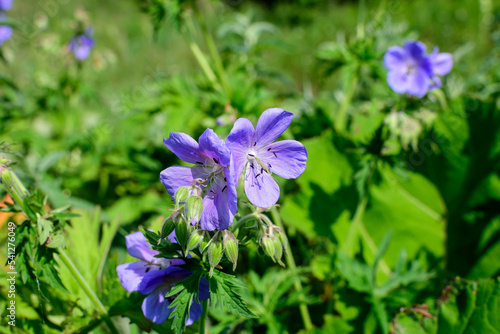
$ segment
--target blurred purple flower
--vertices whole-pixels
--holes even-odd
[[[11,9],[13,0],[0,0],[0,11],[7,11]]]
[[[12,37],[13,31],[12,27],[7,25],[3,25],[0,23],[0,47],[2,45],[8,40]],[[0,22],[6,20],[7,18],[6,14],[0,13]]]
[[[438,88],[442,86],[441,81],[439,76],[443,76],[448,74],[452,69],[453,65],[453,61],[451,53],[439,53],[439,47],[434,47],[433,52],[429,56],[430,61],[432,66],[433,74],[433,78],[432,76],[433,83],[429,89]]]
[[[87,28],[84,34],[77,35],[70,40],[69,47],[70,51],[74,53],[76,59],[83,60],[89,57],[92,50],[95,44],[95,40],[92,36],[92,30],[89,28]]]
[[[236,186],[234,181],[233,170],[230,166],[232,158],[229,150],[223,140],[218,138],[212,129],[206,129],[199,139],[199,143],[187,134],[179,133],[170,133],[169,137],[164,140],[165,145],[182,160],[197,165],[193,167],[184,167],[178,166],[166,168],[161,173],[159,178],[173,199],[177,189],[182,186],[191,186],[195,183],[205,191],[203,202],[203,210],[200,220],[200,225],[203,230],[226,229],[231,225],[237,210]]]
[[[398,93],[407,93],[414,96],[422,97],[430,90],[441,85],[440,78],[436,75],[445,75],[451,70],[452,64],[451,54],[445,53],[438,54],[437,47],[431,55],[425,55],[426,47],[422,42],[416,41],[407,41],[402,49],[400,46],[394,46],[388,49],[384,57],[384,62],[385,66],[389,71],[387,78],[388,83],[392,90]]]
[[[250,202],[258,207],[266,208],[276,204],[281,190],[271,174],[274,173],[286,179],[296,178],[302,174],[306,167],[307,157],[307,150],[300,142],[293,140],[285,140],[273,143],[288,127],[293,119],[293,114],[280,108],[272,108],[264,111],[258,121],[255,130],[249,119],[241,118],[236,121],[227,139],[227,144],[233,156],[236,183],[246,166],[244,181],[245,192]]]
[[[165,296],[173,285],[191,275],[191,272],[176,266],[184,264],[183,260],[158,258],[154,256],[160,253],[151,249],[149,244],[144,236],[141,232],[136,232],[126,236],[127,251],[132,256],[139,259],[139,261],[122,264],[117,267],[117,273],[121,284],[128,292],[138,291],[142,294],[147,295],[143,302],[142,307],[143,312],[146,318],[150,319],[157,324],[163,323],[168,317],[174,308],[168,308],[173,298],[166,298]],[[201,316],[202,311],[202,307],[197,301],[193,301],[187,321],[185,325],[190,325]],[[209,290],[208,281],[203,277],[200,282],[199,300],[209,299]],[[168,237],[171,241],[175,239],[173,235]]]

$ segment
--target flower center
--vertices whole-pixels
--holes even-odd
[[[254,162],[256,158],[257,154],[257,151],[253,150],[255,149],[250,149],[252,150],[248,151],[247,156],[247,160],[250,162]]]
[[[416,71],[416,66],[413,64],[408,64],[406,68],[406,74],[409,75],[414,74]]]

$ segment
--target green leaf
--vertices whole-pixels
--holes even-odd
[[[285,197],[280,211],[282,218],[289,226],[293,226],[310,238],[320,235],[325,236],[331,235],[333,228],[343,222],[346,234],[349,225],[345,218],[351,208],[354,212],[358,196],[354,187],[351,187],[353,170],[346,156],[341,153],[334,145],[334,135],[330,132],[326,132],[322,136],[302,141],[308,152],[308,160],[313,162],[296,181],[300,187],[300,191],[294,195]],[[342,205],[338,205],[341,201]]]
[[[47,242],[46,246],[50,248],[56,248],[65,247],[65,239],[63,234],[61,233],[55,233],[52,237],[50,241],[51,242]]]
[[[200,282],[203,272],[196,272],[175,285],[165,297],[171,297],[177,295],[173,302],[168,306],[173,309],[168,319],[173,319],[171,328],[176,333],[182,333],[186,327],[186,321],[189,316],[189,310],[194,300],[198,301],[198,295]]]
[[[149,319],[145,318],[142,311],[140,307],[144,299],[144,296],[137,292],[133,292],[128,296],[119,300],[110,307],[109,312],[109,316],[118,316],[118,315],[127,317],[140,328],[145,331],[150,332],[151,330],[152,323]]]
[[[50,235],[50,234],[53,230],[53,224],[51,221],[44,219],[39,216],[38,217],[37,223],[38,231],[38,236],[40,245],[43,245],[47,240],[47,239]]]
[[[234,276],[217,271],[215,271],[213,276],[209,280],[211,301],[214,306],[222,308],[232,313],[249,318],[256,318],[257,316],[249,310],[241,295],[239,290],[246,289],[246,286],[238,279]]]
[[[485,279],[474,282],[465,282],[459,281],[458,287],[455,294],[449,298],[446,302],[441,305],[438,318],[438,334],[451,333],[459,334],[464,333],[500,333],[500,283],[498,277],[496,280],[490,279]]]
[[[378,265],[383,256],[387,250],[389,246],[389,244],[391,237],[391,230],[389,229],[383,238],[380,244],[379,244],[377,253],[374,260],[373,267],[373,281],[375,281],[376,275],[376,271],[378,267]]]
[[[446,287],[438,301],[437,317],[433,317],[426,309],[418,308],[414,307],[402,310],[404,311],[397,315],[393,322],[395,333],[405,333],[416,334],[429,333],[444,334],[451,333],[455,334],[496,333],[500,333],[500,282],[500,278],[492,279],[482,279],[478,281],[468,281],[459,278],[451,285]]]

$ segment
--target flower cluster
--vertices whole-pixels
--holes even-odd
[[[83,33],[79,33],[70,40],[69,45],[70,50],[74,55],[76,59],[81,61],[86,59],[89,57],[92,50],[95,44],[95,40],[92,36],[93,32],[92,28],[88,27]]]
[[[194,166],[173,166],[162,171],[159,178],[175,202],[172,215],[164,222],[159,238],[166,238],[179,245],[184,257],[190,257],[190,252],[197,249],[210,266],[210,276],[224,254],[236,269],[238,254],[238,240],[228,228],[237,212],[237,185],[243,173],[245,192],[250,202],[257,207],[254,218],[259,221],[267,219],[260,227],[258,242],[269,257],[283,265],[281,259],[286,243],[286,237],[279,227],[272,225],[268,218],[259,213],[278,202],[280,191],[273,174],[286,178],[296,178],[306,169],[307,151],[302,144],[293,140],[274,141],[290,126],[293,114],[282,109],[275,108],[264,111],[255,128],[248,119],[241,118],[236,121],[226,141],[219,138],[212,129],[206,129],[197,141],[188,135],[181,133],[171,133],[163,142],[178,158]],[[150,249],[146,238],[140,231],[126,236],[126,243],[129,254],[140,261],[118,265],[117,272],[122,286],[129,292],[137,291],[147,296],[142,305],[143,314],[157,324],[164,322],[176,307],[170,308],[173,297],[166,297],[173,286],[191,275],[183,260],[156,257],[160,252]],[[186,326],[201,316],[202,306],[197,302],[209,298],[208,280],[202,276],[199,287],[198,300],[193,300]]]
[[[388,49],[384,57],[384,62],[385,66],[389,71],[387,78],[388,83],[392,90],[398,93],[407,93],[414,96],[422,97],[430,90],[441,87],[441,81],[439,76],[443,76],[449,73],[453,66],[453,62],[451,54],[447,53],[440,53],[436,46],[431,54],[426,54],[426,47],[422,42],[416,41],[409,41],[405,43],[404,47],[394,46]]]
[[[12,27],[9,25],[4,24],[0,23],[0,46],[2,45],[8,40],[12,37],[13,31]],[[5,12],[10,10],[12,6],[12,0],[0,0],[0,22],[5,21],[6,21],[7,17],[5,13]]]
[[[161,172],[160,178],[168,192],[174,198],[179,187],[190,187],[200,192],[203,197],[203,209],[200,219],[200,227],[204,230],[225,230],[231,225],[237,210],[236,187],[244,171],[244,188],[249,201],[257,207],[264,208],[273,206],[279,200],[280,190],[273,174],[289,179],[298,177],[306,169],[307,152],[303,144],[294,140],[275,141],[289,126],[293,118],[293,114],[280,108],[272,108],[263,112],[255,128],[249,120],[244,118],[238,119],[225,142],[217,136],[213,130],[207,129],[200,137],[198,142],[188,135],[180,133],[172,133],[164,141],[165,145],[182,160],[195,165],[191,167],[170,167]]]

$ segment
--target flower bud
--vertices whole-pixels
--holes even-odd
[[[418,139],[421,134],[423,129],[420,123],[416,120],[412,118],[407,117],[402,125],[400,139],[401,137],[401,142],[404,149],[407,150],[410,143],[414,150],[417,150]]]
[[[165,238],[169,236],[175,228],[175,224],[171,217],[168,217],[164,222],[162,226],[161,232],[160,241]]]
[[[401,115],[400,113],[393,111],[392,112],[385,116],[384,121],[390,132],[394,135],[399,135],[400,131],[400,123]],[[405,115],[403,112],[402,114]]]
[[[270,238],[273,240],[275,252],[274,254],[274,258],[281,266],[285,267],[284,263],[281,260],[283,253],[283,247],[281,242],[279,238],[275,237]]]
[[[175,232],[177,240],[177,241],[182,248],[184,248],[186,244],[188,236],[189,236],[190,228],[188,224],[183,220],[180,220],[175,227]]]
[[[185,207],[187,219],[188,223],[189,222],[196,218],[198,221],[201,216],[203,209],[203,202],[201,198],[196,196],[190,196],[187,200],[187,204]]]
[[[270,238],[274,236],[264,236],[262,239],[262,246],[264,251],[268,256],[272,258],[275,263],[274,257],[275,253],[275,248],[273,240]]]
[[[213,273],[213,270],[219,263],[222,257],[224,249],[222,241],[218,240],[213,240],[208,247],[208,257],[210,268],[210,277]]]
[[[186,254],[187,253],[199,246],[204,239],[204,234],[206,233],[202,230],[195,230],[190,236],[187,242],[186,250]]]
[[[10,187],[13,185],[13,180],[11,171],[8,169],[3,169],[1,172],[1,178],[2,182],[5,186]]]
[[[283,248],[284,249],[286,249],[288,246],[288,242],[286,234],[283,231],[280,227],[276,226],[274,226],[274,232],[277,237],[280,241]]]
[[[175,193],[174,199],[177,204],[184,202],[188,199],[189,194],[189,190],[188,187],[179,187]]]
[[[233,264],[233,272],[236,268],[238,259],[238,241],[234,235],[229,231],[225,230],[224,232],[223,230],[223,237],[224,251],[227,257]]]

